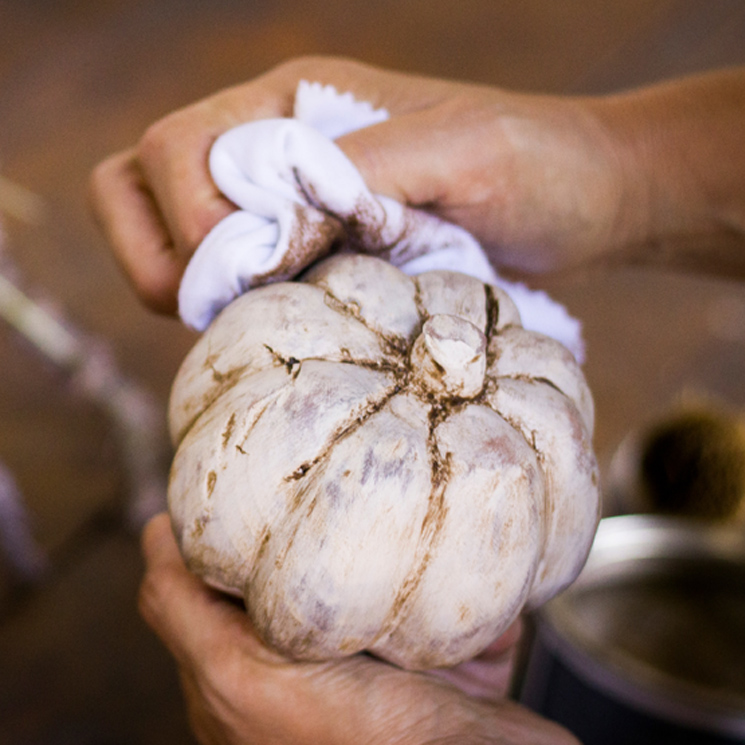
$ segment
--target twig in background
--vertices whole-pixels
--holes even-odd
[[[80,394],[100,406],[113,422],[120,446],[129,490],[125,518],[129,527],[138,531],[152,515],[165,508],[167,476],[167,438],[165,434],[165,417],[153,396],[146,390],[119,370],[109,344],[77,329],[58,311],[32,298],[9,278],[10,271],[0,271],[0,318],[10,325],[44,357],[67,374]],[[0,476],[0,499],[0,551],[4,551],[13,570],[31,578],[43,564],[43,554],[33,538],[21,495],[11,476],[5,468]],[[0,177],[0,210],[31,223],[39,222],[45,210],[43,200],[27,190]],[[5,255],[2,269],[12,269]]]
[[[12,580],[23,584],[36,582],[42,577],[48,565],[48,558],[33,536],[26,509],[16,483],[8,469],[0,463],[0,550],[10,571]]]
[[[77,330],[51,310],[34,301],[5,276],[0,273],[0,317],[12,326],[46,358],[68,374],[79,393],[100,406],[110,417],[117,431],[130,490],[126,519],[137,529],[153,514],[165,507],[166,480],[164,418],[154,398],[138,384],[119,371],[108,343]]]
[[[46,213],[44,199],[22,186],[9,180],[0,174],[0,211],[21,221],[30,224],[41,223]]]

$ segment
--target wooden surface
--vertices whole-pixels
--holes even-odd
[[[219,0],[213,3],[121,0],[1,0],[0,5],[0,174],[41,197],[45,215],[30,222],[0,214],[4,229],[3,252],[17,281],[80,329],[110,345],[122,372],[150,392],[163,411],[170,382],[193,337],[174,321],[150,315],[137,304],[91,220],[85,201],[89,169],[108,153],[133,143],[150,122],[176,107],[250,77],[291,56],[307,53],[340,53],[389,67],[528,90],[599,93],[695,70],[745,62],[745,5],[737,0],[540,1],[348,0]],[[42,584],[17,599],[0,569],[0,743],[189,743],[173,665],[135,614],[135,595],[141,569],[136,537],[119,518],[128,497],[119,444],[110,419],[32,348],[0,321],[0,460],[13,471],[26,499],[38,540],[52,555],[52,570]],[[597,450],[604,464],[625,433],[689,389],[705,390],[745,407],[745,289],[733,283],[626,270],[610,276],[574,276],[548,289],[585,323],[589,355],[586,371],[598,405]]]

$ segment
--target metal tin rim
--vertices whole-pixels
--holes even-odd
[[[681,683],[640,663],[598,646],[583,631],[572,609],[572,599],[579,591],[596,586],[603,577],[639,559],[660,557],[673,559],[678,557],[723,560],[745,570],[745,531],[728,526],[705,525],[685,519],[635,515],[602,519],[585,568],[572,587],[536,612],[537,632],[548,648],[578,675],[606,694],[637,709],[683,725],[740,737],[745,736],[745,709],[724,704],[703,689]]]

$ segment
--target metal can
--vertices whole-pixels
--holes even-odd
[[[532,639],[522,673],[518,699],[528,707],[567,727],[586,745],[673,743],[686,745],[745,743],[745,532],[742,526],[713,524],[690,519],[653,516],[629,515],[602,519],[586,565],[575,584],[534,613]]]

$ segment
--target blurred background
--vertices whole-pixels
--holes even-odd
[[[0,274],[6,281],[0,332],[0,479],[7,525],[28,521],[29,541],[0,560],[0,742],[14,745],[191,743],[173,665],[135,611],[141,568],[137,530],[166,476],[169,454],[162,427],[170,381],[195,337],[173,320],[153,316],[138,305],[92,221],[86,201],[87,175],[100,159],[135,142],[148,124],[175,108],[249,78],[290,57],[310,53],[346,55],[391,68],[541,92],[598,94],[689,72],[745,62],[745,5],[739,0],[562,0],[458,0],[214,0],[208,4],[191,0],[0,0]],[[715,397],[739,412],[745,405],[745,284],[640,270],[619,270],[610,274],[580,273],[545,287],[584,322],[588,353],[586,371],[597,405],[596,448],[604,470],[623,437],[691,391]]]

